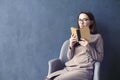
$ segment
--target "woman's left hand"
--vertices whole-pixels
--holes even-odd
[[[79,44],[83,46],[87,46],[88,45],[88,41],[82,38],[81,37],[81,41],[79,41]]]

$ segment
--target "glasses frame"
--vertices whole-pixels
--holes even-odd
[[[82,19],[78,19],[78,21],[82,22],[86,22],[91,19],[85,18]]]

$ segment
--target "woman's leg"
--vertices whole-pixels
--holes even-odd
[[[64,68],[63,70],[60,70],[52,73],[47,76],[48,79],[50,79],[57,76],[67,72]]]
[[[60,75],[55,78],[54,80],[90,80],[91,76],[90,77],[89,72],[85,71],[75,70],[74,71],[70,71]]]

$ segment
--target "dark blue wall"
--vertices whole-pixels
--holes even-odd
[[[104,60],[101,67],[101,80],[118,80],[120,72],[119,68],[120,66],[119,62],[120,60],[120,36],[119,38],[120,32],[120,15],[119,17],[120,11],[120,1],[118,0],[0,0],[0,80],[43,80],[43,78],[47,75],[48,65],[48,60],[58,57],[59,55],[60,48],[63,42],[70,37],[70,27],[72,26],[76,26],[77,18],[78,15],[80,11],[85,10],[93,12],[95,16],[97,22],[98,30],[103,36],[104,40],[104,44],[105,54]]]

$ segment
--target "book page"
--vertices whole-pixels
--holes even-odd
[[[81,38],[83,38],[87,40],[88,42],[90,39],[90,29],[87,27],[82,27],[84,28],[80,28]]]

